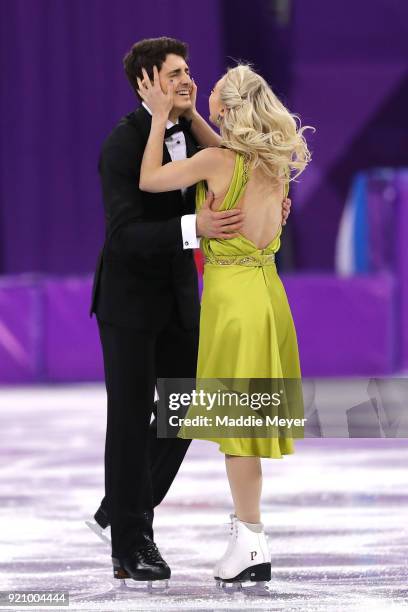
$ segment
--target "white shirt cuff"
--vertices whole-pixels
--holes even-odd
[[[183,249],[192,249],[199,248],[200,244],[200,238],[197,237],[196,232],[196,214],[189,214],[181,216],[181,228],[183,243]]]

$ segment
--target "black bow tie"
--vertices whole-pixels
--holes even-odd
[[[180,132],[186,133],[190,132],[190,128],[192,121],[190,120],[183,119],[183,120],[169,128],[165,130],[165,133],[164,138],[166,139],[173,135],[174,134]]]

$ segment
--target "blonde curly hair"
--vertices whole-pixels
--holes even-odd
[[[276,183],[286,180],[294,181],[303,171],[312,158],[303,133],[307,129],[315,129],[310,126],[300,127],[300,118],[285,107],[273,92],[266,81],[247,64],[240,64],[227,71],[220,89],[220,99],[225,108],[225,113],[219,123],[222,145],[245,155],[253,168],[258,167]]]

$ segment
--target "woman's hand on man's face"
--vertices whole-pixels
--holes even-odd
[[[191,106],[183,113],[183,117],[187,118],[188,119],[192,119],[194,114],[196,112],[197,90],[197,86],[193,78],[191,78],[190,94]]]
[[[158,70],[155,65],[153,68],[153,82],[151,82],[146,70],[142,67],[143,81],[137,76],[138,90],[139,95],[149,108],[154,116],[162,116],[167,118],[174,104],[174,84],[170,81],[168,85],[167,93],[163,92],[160,82]]]

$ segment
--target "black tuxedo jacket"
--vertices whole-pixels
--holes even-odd
[[[192,249],[183,249],[181,226],[181,216],[195,211],[195,187],[189,187],[184,196],[180,190],[162,193],[149,193],[139,190],[139,176],[143,154],[150,131],[151,116],[143,107],[139,109],[123,117],[104,142],[99,160],[98,168],[101,179],[105,212],[106,234],[103,248],[99,256],[94,279],[90,314],[95,313],[101,320],[118,325],[141,329],[155,329],[165,324],[173,307],[178,310],[182,325],[187,329],[199,326],[199,302],[197,273]],[[197,144],[191,133],[185,133],[187,156],[191,156],[197,152]],[[167,147],[163,144],[163,164],[171,161]]]

